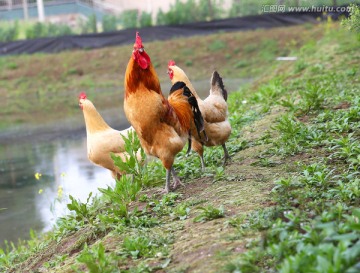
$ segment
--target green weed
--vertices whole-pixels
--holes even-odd
[[[296,62],[295,65],[294,69],[294,73],[298,73],[302,71],[309,66],[308,65],[308,64],[301,60],[300,60]]]
[[[257,48],[256,44],[247,44],[245,45],[244,46],[244,51],[245,53],[249,53],[253,52],[257,50]]]
[[[141,235],[139,236],[129,236],[125,237],[122,246],[122,254],[128,256],[129,256],[133,259],[137,259],[143,257],[153,257],[156,255],[167,256],[168,254],[167,245],[173,240],[167,237],[157,236],[157,238],[152,238],[145,236]]]
[[[92,204],[90,201],[91,198],[93,193],[91,192],[90,192],[86,201],[86,203],[82,203],[80,200],[76,200],[73,196],[69,195],[69,197],[71,201],[71,203],[67,204],[67,208],[71,211],[75,212],[75,219],[78,221],[82,221],[85,223],[90,223],[92,224],[94,219],[95,219],[94,209],[97,209],[96,205]],[[99,199],[93,198],[93,202],[98,202]]]
[[[326,92],[324,87],[320,85],[316,84],[310,84],[309,82],[306,86],[306,89],[299,92],[302,100],[299,107],[306,113],[310,112],[312,110],[319,110],[323,107],[325,100],[324,94]]]
[[[135,259],[136,259],[143,256],[149,256],[153,253],[150,252],[152,251],[151,242],[149,238],[142,236],[138,236],[140,237],[125,237],[123,243],[123,248],[125,253]]]
[[[360,142],[356,139],[355,139],[351,133],[347,136],[341,137],[338,139],[331,140],[330,143],[331,144],[330,151],[334,151],[331,157],[331,158],[335,158],[344,160],[349,164],[349,168],[353,169],[354,170],[358,170],[360,161]]]
[[[239,61],[234,64],[234,68],[243,68],[247,66],[248,66],[248,61],[244,60],[241,60]]]
[[[16,63],[9,63],[8,65],[7,63],[7,68],[13,70],[14,70],[18,68],[18,64]]]
[[[126,174],[130,174],[138,180],[143,180],[144,173],[148,170],[142,166],[145,159],[145,151],[141,148],[140,141],[135,132],[130,131],[127,136],[122,135],[125,144],[124,145],[125,151],[128,155],[127,159],[124,161],[119,157],[113,154],[111,155],[113,159],[115,164],[119,169],[124,171]],[[140,154],[140,159],[138,159],[138,154]]]
[[[139,216],[135,215],[132,215],[129,219],[128,227],[129,226],[135,228],[143,227],[146,228],[150,228],[159,225],[159,223],[160,223],[158,218],[148,215],[143,215]]]
[[[191,212],[190,203],[189,205],[186,201],[185,203],[181,203],[179,204],[173,209],[171,214],[172,218],[176,219],[183,220],[187,219],[189,216],[190,210]]]
[[[225,168],[222,166],[218,167],[215,168],[214,182],[224,180],[226,177],[225,172]]]
[[[60,217],[56,222],[56,224],[53,235],[54,239],[58,242],[60,242],[62,238],[69,234],[69,233],[74,232],[80,230],[82,226],[83,228],[83,223],[82,221],[80,222],[73,217]]]
[[[210,51],[217,51],[225,48],[226,47],[226,43],[223,41],[220,40],[217,40],[213,41],[210,45],[209,43],[208,47]]]
[[[194,51],[194,49],[192,48],[187,47],[182,49],[181,50],[182,54],[186,56],[192,56]]]
[[[273,167],[279,164],[278,162],[275,162],[269,159],[270,158],[263,157],[261,158],[260,159],[260,160],[253,163],[250,165],[254,166],[269,167]]]
[[[120,272],[120,269],[114,270],[117,266],[117,260],[120,259],[116,257],[114,253],[110,253],[106,254],[104,244],[100,243],[89,248],[85,243],[84,249],[77,258],[77,261],[85,264],[90,273],[95,273],[102,272],[107,273]]]
[[[193,61],[191,60],[187,60],[186,59],[185,64],[187,67],[191,67],[193,65]]]
[[[47,242],[41,241],[38,235],[34,230],[30,230],[30,236],[31,240],[25,241],[19,240],[16,245],[12,242],[4,241],[5,247],[4,249],[0,248],[0,270],[7,270],[13,267],[14,263],[20,263],[24,261],[34,253],[40,251],[46,247]]]
[[[127,176],[123,176],[118,180],[117,180],[114,188],[108,187],[107,189],[99,188],[99,191],[105,195],[115,205],[110,208],[110,210],[113,214],[120,217],[128,217],[128,207],[131,201],[135,200],[137,195],[141,189],[141,181],[132,179]]]
[[[221,206],[220,208],[216,208],[211,205],[206,206],[208,207],[197,207],[196,209],[201,211],[199,215],[198,215],[194,218],[194,222],[204,222],[224,217],[224,208]]]
[[[59,267],[61,263],[63,263],[69,256],[69,254],[66,254],[62,255],[56,255],[54,259],[50,261],[46,262],[45,262],[43,266],[46,268],[50,268],[50,269],[52,268]]]

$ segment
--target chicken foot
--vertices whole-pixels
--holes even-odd
[[[180,179],[177,175],[174,168],[172,167],[171,166],[170,170],[166,169],[166,182],[165,187],[164,189],[160,191],[160,193],[165,194],[169,193],[172,190],[174,190],[180,186],[183,186]],[[173,177],[173,183],[170,188],[170,182],[171,174]]]
[[[171,172],[173,176],[173,179],[174,181],[172,185],[172,189],[174,190],[180,186],[184,186],[181,182],[180,178],[177,175],[174,168],[172,166],[171,168]]]

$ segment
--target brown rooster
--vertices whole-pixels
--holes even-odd
[[[203,157],[203,145],[210,147],[211,146],[222,146],[224,151],[224,165],[230,157],[225,144],[231,133],[231,126],[228,120],[227,92],[224,86],[222,79],[217,71],[213,72],[210,83],[211,87],[209,96],[204,101],[199,97],[189,79],[183,70],[176,65],[174,61],[169,61],[168,66],[168,71],[169,77],[172,83],[179,81],[183,81],[189,88],[192,93],[196,98],[201,112],[205,121],[204,126],[208,139],[202,142],[192,138],[191,148],[198,153],[201,159],[202,168],[204,171],[205,165]]]
[[[83,112],[86,127],[87,137],[87,151],[88,159],[95,164],[111,171],[112,177],[119,179],[124,172],[114,165],[114,162],[110,154],[113,153],[117,156],[120,156],[122,160],[126,159],[128,155],[125,151],[124,145],[125,145],[122,135],[127,137],[130,131],[134,132],[134,128],[130,127],[121,131],[115,130],[108,125],[96,109],[93,103],[89,100],[84,92],[79,95],[79,105]],[[141,160],[141,156],[139,152],[138,159]]]
[[[180,180],[173,167],[175,157],[183,148],[189,137],[196,127],[198,136],[203,130],[203,119],[198,107],[196,99],[183,82],[174,83],[171,89],[168,99],[163,96],[157,74],[148,55],[145,51],[139,33],[137,32],[132,54],[126,69],[124,85],[125,90],[124,109],[127,118],[137,133],[141,144],[147,154],[154,156],[160,159],[163,165],[166,169],[166,183],[164,192],[169,192],[170,188],[170,178],[172,173],[174,180],[172,187],[175,190],[180,184]]]

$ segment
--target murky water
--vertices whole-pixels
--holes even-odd
[[[26,142],[22,139],[12,141],[0,146],[0,248],[5,240],[17,242],[18,238],[24,239],[28,238],[30,229],[40,232],[50,230],[55,223],[57,218],[69,212],[66,207],[67,202],[66,198],[69,194],[84,202],[90,192],[99,193],[98,189],[114,183],[109,171],[94,165],[88,161],[86,154],[86,141],[85,128],[76,134],[60,135],[54,138],[37,137],[38,141]],[[209,80],[193,83],[201,97],[205,97],[208,93]],[[238,90],[239,86],[246,81],[242,80],[226,80],[225,84],[228,90]],[[114,109],[100,112],[108,122],[113,119],[114,115],[118,117],[119,109]],[[63,202],[57,202],[59,186],[63,192]],[[79,109],[79,115],[74,123],[83,124],[83,118]],[[171,85],[164,85],[163,89],[168,90]],[[38,180],[35,176],[36,173],[42,174]],[[120,122],[125,127],[124,116]],[[121,129],[118,125],[116,128]]]

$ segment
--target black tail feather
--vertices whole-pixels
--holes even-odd
[[[195,97],[187,86],[184,86],[184,88],[183,95],[187,97],[188,97],[188,101],[192,108],[192,109],[194,116],[194,122],[200,139],[201,137],[201,132],[204,132],[204,136],[206,141],[208,140],[208,138],[206,134],[204,124],[204,120],[202,116],[201,112],[199,108],[198,103]]]
[[[228,94],[227,91],[224,86],[223,81],[218,72],[216,71],[213,72],[212,80],[211,84],[212,86],[217,85],[219,86],[222,92],[222,95],[225,101],[227,101]]]

